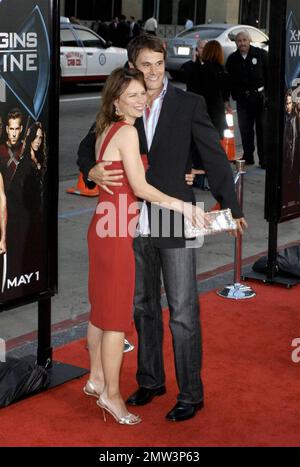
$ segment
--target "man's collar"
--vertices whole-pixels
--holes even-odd
[[[166,75],[165,75],[163,83],[163,88],[160,94],[160,97],[164,97],[164,96],[167,91],[168,83],[168,79]]]
[[[161,91],[158,96],[154,98],[151,102],[152,103],[158,99],[163,99],[167,91],[168,85],[168,79],[166,75],[165,76],[163,82],[163,87]],[[149,103],[149,100],[148,101]]]
[[[159,98],[163,98],[165,95],[167,91],[168,83],[168,79],[166,75],[165,76],[163,82],[163,87],[160,93],[157,97],[156,99]]]

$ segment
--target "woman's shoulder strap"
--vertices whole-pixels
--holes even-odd
[[[114,135],[122,126],[127,125],[127,123],[123,121],[118,121],[120,122],[114,122],[106,135],[102,144],[100,151],[99,157],[99,161],[101,161],[104,153],[109,143]]]

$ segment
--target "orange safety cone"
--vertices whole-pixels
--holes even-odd
[[[95,197],[99,195],[99,189],[97,185],[92,189],[87,188],[84,182],[82,173],[80,171],[78,179],[76,188],[72,187],[67,189],[66,192],[70,194],[74,194],[84,196],[91,197]]]
[[[221,207],[220,203],[217,202],[216,204],[209,209],[209,212],[219,210],[221,209]]]
[[[226,122],[227,120],[228,129],[224,129],[224,137],[221,141],[221,144],[223,148],[227,155],[228,160],[230,161],[234,161],[237,159],[236,154],[235,140],[234,133],[234,129],[233,116],[231,112],[227,112],[226,115]]]

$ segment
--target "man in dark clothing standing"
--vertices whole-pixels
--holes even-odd
[[[116,42],[115,44],[117,47],[126,48],[130,39],[130,27],[127,21],[126,20],[126,16],[124,15],[120,15],[120,19],[117,25],[116,34]]]
[[[251,38],[249,34],[246,30],[238,33],[236,37],[237,51],[231,54],[228,58],[226,66],[230,79],[230,85],[232,98],[237,101],[237,109],[238,121],[241,134],[244,154],[243,157],[248,165],[254,164],[254,123],[256,127],[257,149],[260,167],[265,168],[263,121],[265,106],[265,99],[267,90],[268,56],[265,50],[250,45]]]
[[[200,67],[203,63],[202,58],[203,50],[205,46],[208,41],[206,40],[198,39],[195,50],[193,53],[192,60],[190,60],[186,62],[181,66],[180,71],[180,80],[187,84],[188,87],[189,86],[190,80],[195,68]],[[187,86],[187,88],[188,92],[189,90]],[[190,91],[193,92],[195,91]]]
[[[130,16],[129,24],[130,28],[130,38],[136,37],[136,36],[140,34],[141,31],[140,28],[139,24],[135,21],[135,17],[134,16]]]
[[[116,44],[117,38],[117,33],[118,21],[119,23],[118,17],[113,17],[111,22],[109,25],[109,39],[115,47]]]
[[[8,190],[11,184],[21,157],[22,149],[22,144],[21,135],[23,130],[22,121],[23,117],[21,111],[17,108],[11,110],[8,114],[7,119],[7,123],[6,128],[7,138],[6,142],[0,145],[0,160],[4,168],[3,176],[4,180],[5,189]]]

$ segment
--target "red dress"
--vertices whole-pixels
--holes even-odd
[[[133,318],[133,304],[135,284],[135,261],[133,249],[133,239],[139,215],[136,196],[134,194],[124,171],[122,182],[122,186],[116,186],[110,187],[114,194],[110,194],[100,188],[99,201],[88,230],[89,272],[89,298],[91,306],[90,321],[96,327],[106,330],[125,332],[131,329]],[[101,162],[106,148],[114,134],[126,123],[118,122],[112,125],[103,142],[97,162]],[[124,169],[122,161],[113,161],[109,169]],[[142,155],[142,159],[146,168],[146,156]]]

